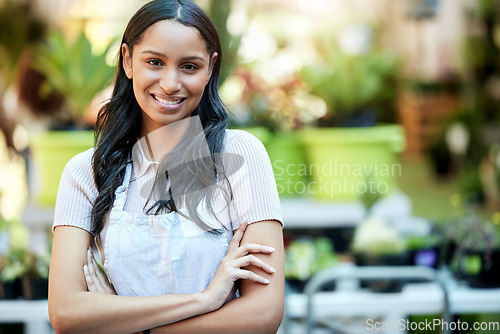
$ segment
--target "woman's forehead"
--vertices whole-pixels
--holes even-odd
[[[141,40],[136,46],[143,50],[152,49],[163,54],[172,53],[178,54],[181,53],[198,53],[208,56],[207,45],[196,28],[182,24],[182,23],[172,20],[161,20],[150,26],[145,32]]]

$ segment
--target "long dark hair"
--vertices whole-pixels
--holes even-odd
[[[139,138],[142,124],[141,109],[136,100],[133,90],[132,80],[127,78],[123,66],[123,56],[120,51],[116,80],[112,96],[109,102],[100,110],[95,129],[95,149],[93,157],[93,168],[95,184],[99,193],[93,205],[91,215],[94,233],[98,233],[102,230],[104,217],[111,207],[114,200],[114,193],[117,187],[121,185],[125,174],[126,166],[130,161],[133,147]],[[199,116],[210,152],[212,163],[212,170],[216,169],[220,172],[222,168],[216,161],[216,155],[222,152],[224,138],[228,120],[227,111],[219,96],[218,89],[218,81],[221,64],[222,54],[221,46],[217,30],[207,15],[199,6],[188,0],[155,0],[144,5],[130,20],[123,36],[122,42],[127,44],[131,53],[135,45],[140,42],[146,30],[155,23],[162,20],[174,20],[187,26],[196,28],[205,42],[209,56],[216,52],[218,56],[213,68],[211,77],[205,88],[202,98],[193,115]],[[155,205],[157,214],[164,208],[177,211],[170,194],[170,198],[164,198],[157,201]],[[197,218],[199,218],[193,210],[194,203],[200,199],[191,197],[191,201],[186,200],[188,210]],[[195,219],[198,223],[203,224],[201,220]]]

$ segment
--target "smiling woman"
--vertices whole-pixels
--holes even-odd
[[[206,44],[201,37],[197,29],[172,20],[163,20],[154,24],[146,31],[140,43],[135,46],[133,55],[127,44],[123,44],[122,49],[125,73],[129,79],[133,79],[133,88],[137,101],[143,112],[143,127],[140,133],[144,135],[170,123],[189,117],[199,104],[206,85],[209,81],[218,56],[218,52],[208,53]]]
[[[190,333],[276,333],[282,318],[284,298],[284,260],[280,204],[270,161],[262,143],[249,133],[239,130],[227,130],[227,114],[217,90],[222,53],[216,29],[204,12],[196,4],[186,0],[157,0],[144,5],[131,19],[125,31],[119,56],[119,66],[112,98],[101,110],[98,117],[95,148],[79,154],[68,163],[61,179],[56,206],[49,287],[49,312],[52,324],[57,333],[128,333],[140,331]],[[96,246],[106,274],[92,256]],[[267,308],[261,306],[265,299]]]

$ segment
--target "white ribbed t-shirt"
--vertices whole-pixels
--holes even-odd
[[[233,230],[237,229],[244,218],[250,223],[268,220],[276,220],[283,224],[279,198],[270,159],[262,143],[253,135],[243,130],[227,129],[223,152],[237,154],[243,158],[243,165],[239,171],[228,176],[233,196],[231,207],[235,209],[222,216],[229,217],[230,222],[226,222]],[[93,148],[74,156],[66,166],[62,175],[57,196],[53,229],[62,225],[78,227],[92,233],[92,222],[90,216],[93,203],[98,194],[94,181],[92,166]],[[146,197],[140,194],[140,190],[146,183],[155,177],[158,167],[158,162],[149,161],[143,151],[139,150],[132,164],[132,176],[128,191],[126,204],[124,210],[128,212],[140,214],[145,212],[150,206]],[[106,237],[107,220],[105,220],[104,227],[96,241],[101,251]],[[223,199],[221,195],[215,201],[221,203],[214,203],[214,208],[223,208],[222,203]]]

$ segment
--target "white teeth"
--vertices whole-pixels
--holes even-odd
[[[155,99],[163,104],[169,105],[173,105],[180,104],[182,101],[182,99],[176,100],[167,100],[162,98],[155,95],[153,95],[154,99]]]

